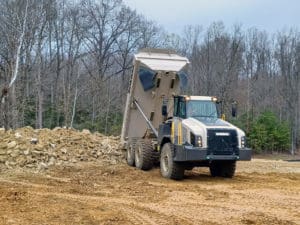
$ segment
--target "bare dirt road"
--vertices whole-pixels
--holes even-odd
[[[300,224],[300,163],[257,159],[250,162],[239,162],[236,176],[232,179],[214,178],[210,177],[207,169],[203,168],[187,171],[183,181],[174,181],[161,178],[157,168],[147,172],[141,171],[121,163],[116,165],[99,165],[99,163],[83,163],[70,167],[56,167],[41,173],[36,173],[17,169],[0,171],[0,224],[138,224],[258,224]]]

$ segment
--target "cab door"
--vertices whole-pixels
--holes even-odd
[[[181,145],[183,144],[182,125],[182,120],[186,118],[186,104],[185,97],[181,96],[175,96],[174,99],[174,111],[173,120],[171,128],[171,140],[174,145]]]

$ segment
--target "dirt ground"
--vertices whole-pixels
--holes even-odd
[[[42,173],[37,173],[26,170],[0,170],[0,224],[114,224],[206,224],[210,225],[217,224],[300,224],[300,162],[291,162],[260,159],[256,159],[250,162],[238,162],[236,175],[233,179],[215,178],[210,177],[207,168],[197,168],[191,171],[187,171],[183,181],[168,180],[161,177],[158,168],[145,172],[121,163],[114,165],[101,165],[97,163],[80,163],[71,167],[61,166],[50,169]]]

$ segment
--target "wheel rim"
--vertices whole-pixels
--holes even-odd
[[[140,157],[141,151],[141,147],[140,146],[136,149],[135,156],[136,160],[136,164],[139,165],[140,163]]]
[[[132,159],[131,158],[131,147],[130,145],[126,152],[127,161],[128,160]]]
[[[169,158],[167,154],[165,154],[164,156],[163,154],[162,165],[163,169],[167,174],[169,170]]]

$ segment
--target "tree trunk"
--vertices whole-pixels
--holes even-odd
[[[16,88],[14,83],[11,87],[9,95],[10,95],[11,101],[11,125],[13,129],[16,129],[18,126],[18,112],[17,105],[16,92]]]

